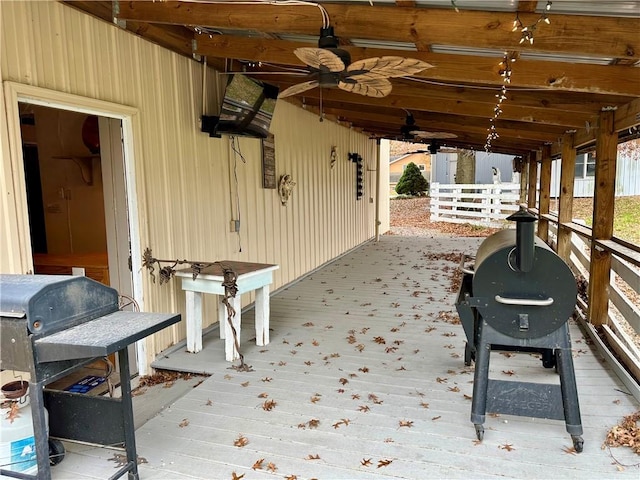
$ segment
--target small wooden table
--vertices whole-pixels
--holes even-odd
[[[223,271],[219,263],[201,270],[194,281],[191,269],[176,270],[176,276],[182,277],[182,287],[186,295],[186,317],[187,351],[196,353],[202,350],[202,293],[219,295],[218,315],[220,338],[225,340],[225,357],[227,361],[234,361],[240,357],[235,345],[233,333],[227,319],[227,309],[222,300],[224,298]],[[269,286],[273,280],[273,271],[279,269],[278,265],[231,261],[222,261],[221,263],[230,268],[237,274],[237,295],[229,300],[236,313],[232,321],[240,344],[241,310],[241,294],[255,290],[255,317],[256,345],[263,346],[269,344]]]

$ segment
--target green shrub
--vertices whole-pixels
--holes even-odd
[[[429,184],[422,174],[419,168],[411,161],[406,167],[394,190],[399,194],[416,195],[421,195],[428,191],[429,187]]]

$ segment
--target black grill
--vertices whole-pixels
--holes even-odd
[[[461,267],[463,275],[456,305],[467,339],[465,351],[465,364],[476,360],[471,419],[475,426],[478,439],[483,440],[485,413],[499,413],[560,420],[564,420],[576,451],[581,452],[583,448],[582,430],[569,332],[567,322],[574,310],[577,292],[575,279],[570,269],[543,241],[534,235],[535,216],[522,209],[508,218],[516,223],[516,230],[503,230],[485,239],[478,249],[473,267],[467,266],[464,257]],[[489,379],[490,350],[507,350],[516,352],[541,353],[543,366],[549,368],[555,367],[560,377],[560,385]]]
[[[180,320],[179,314],[162,314],[119,311],[117,291],[85,277],[75,276],[23,275],[0,275],[0,368],[30,373],[29,387],[38,469],[37,476],[1,469],[0,474],[12,477],[51,479],[48,441],[44,407],[49,410],[49,435],[58,438],[107,445],[125,445],[128,463],[110,478],[117,478],[128,472],[130,480],[138,478],[131,394],[129,362],[127,346]],[[49,384],[92,362],[117,351],[122,394],[120,398],[93,396],[43,389]]]

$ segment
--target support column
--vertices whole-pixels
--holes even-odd
[[[548,244],[548,237],[549,221],[541,216],[549,213],[550,203],[551,171],[552,164],[551,157],[551,150],[550,145],[544,145],[541,153],[540,182],[539,213],[538,228],[537,235]]]
[[[561,172],[559,193],[558,218],[557,253],[565,262],[569,262],[571,250],[571,243],[572,231],[563,225],[572,222],[572,213],[575,173],[576,151],[574,144],[574,133],[569,133],[563,136],[562,143]]]
[[[537,186],[538,164],[538,160],[539,152],[531,152],[529,156],[528,182],[527,205],[530,208],[536,208],[537,203],[536,194]]]
[[[528,180],[528,176],[529,164],[531,157],[530,153],[523,155],[523,159],[522,164],[520,175],[520,195],[519,204],[527,204],[526,199]]]
[[[596,327],[608,323],[608,307],[610,283],[611,259],[611,253],[595,245],[595,240],[610,240],[613,235],[613,227],[618,134],[614,129],[614,120],[615,112],[611,110],[601,111],[599,118],[599,126],[596,139],[596,153],[594,203],[592,227],[591,254],[589,280],[589,307],[588,318]]]

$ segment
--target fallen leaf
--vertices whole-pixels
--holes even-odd
[[[432,417],[432,421],[438,420],[442,417],[440,416],[434,416],[436,417]]]
[[[311,428],[317,428],[320,422],[320,420],[318,419],[313,419],[307,422],[310,429]]]
[[[232,473],[232,480],[240,480],[244,478],[245,474],[237,475],[235,471],[233,472]]]
[[[429,408],[429,403],[423,402],[421,402],[420,404],[423,408],[427,409],[425,408]]]
[[[262,382],[271,382],[272,380],[272,378],[270,377],[266,377],[262,379]]]
[[[316,402],[320,401],[320,397],[316,396],[312,396],[310,400],[312,404],[313,403],[318,403]]]
[[[384,338],[380,336],[374,337],[374,342],[380,344],[385,344],[386,342]]]
[[[505,444],[499,446],[499,448],[510,452],[511,451],[516,450],[514,449],[512,444],[505,443]]]
[[[436,380],[437,382],[442,384],[443,383],[447,383],[447,380],[449,379],[445,378],[437,377]]]
[[[263,410],[268,411],[270,411],[278,404],[272,399],[265,401],[262,406]]]
[[[512,370],[503,370],[502,373],[506,375],[511,376],[515,375],[515,372]]]
[[[257,460],[252,467],[253,470],[259,470],[263,469],[264,458]]]
[[[258,398],[266,398],[268,397],[268,393],[264,392],[258,395]]]
[[[363,458],[360,463],[362,464],[360,465],[367,467],[371,465],[372,464],[372,460],[371,458],[365,459]]]
[[[189,423],[188,419],[184,418],[186,419],[183,419],[181,423],[180,422],[179,427],[183,428],[184,427],[188,426],[189,424]]]
[[[454,393],[460,392],[460,391],[459,387],[455,386],[453,387],[449,387],[448,390],[452,392],[456,392]]]
[[[208,399],[205,405],[208,406],[212,406],[213,404],[212,400]]]
[[[297,476],[295,475],[289,475],[284,477],[285,479],[286,480],[297,480]]]
[[[247,438],[241,435],[234,441],[234,446],[242,448],[242,447],[246,446],[249,442]]]
[[[364,412],[366,412],[370,411],[370,407],[369,407],[366,405],[362,405],[359,407],[359,411]]]
[[[248,387],[250,383],[251,382],[246,381],[248,382],[245,382],[241,383],[241,386],[244,387]]]
[[[345,384],[349,383],[348,379],[344,378],[340,378],[339,382],[343,385],[347,385]]]
[[[574,447],[565,447],[562,449],[564,453],[574,455],[578,454]]]
[[[271,462],[270,461],[267,465],[266,469],[273,473],[277,471],[277,468],[275,464]]]
[[[399,423],[399,427],[406,427],[410,428],[412,427],[414,422],[409,420],[400,420]]]
[[[319,454],[315,454],[315,455],[310,454],[305,458],[308,460],[319,460],[320,458]]]
[[[378,461],[377,469],[378,468],[385,467],[391,464],[393,460],[386,459],[382,459]]]

